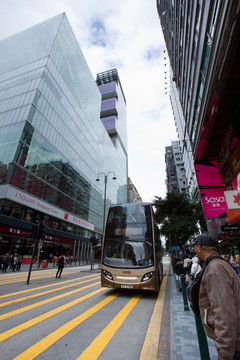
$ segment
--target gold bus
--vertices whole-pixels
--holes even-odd
[[[152,205],[151,203],[141,202],[130,203],[111,205],[109,208],[106,220],[102,248],[101,269],[101,286],[113,288],[136,289],[149,290],[158,292],[161,282],[163,274],[161,243],[157,234]]]

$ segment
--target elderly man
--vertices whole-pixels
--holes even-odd
[[[193,241],[194,249],[198,258],[204,261],[206,266],[201,283],[199,295],[199,303],[202,322],[207,335],[214,340],[218,355],[220,360],[240,360],[240,278],[231,266],[226,261],[214,256],[219,256],[216,241],[208,235],[198,235]]]

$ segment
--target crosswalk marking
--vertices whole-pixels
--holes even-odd
[[[3,320],[10,317],[24,312],[32,309],[59,299],[64,298],[67,296],[71,295],[84,290],[86,289],[100,284],[99,280],[98,282],[82,287],[64,294],[58,295],[54,297],[43,300],[37,303],[32,304],[4,314],[2,315],[0,315],[0,320]]]
[[[61,312],[97,294],[106,289],[101,288],[93,292],[83,296],[57,308],[54,309],[34,318],[26,322],[22,323],[22,324],[11,329],[0,334],[0,342],[32,326]]]
[[[107,326],[96,338],[85,350],[77,359],[78,360],[96,360],[101,353],[107,345],[116,332],[120,327],[126,318],[137,303],[140,298],[140,295],[135,295],[124,307],[111,322]]]
[[[36,344],[31,336],[28,341],[20,346],[20,350],[15,349],[14,354],[10,359],[17,360],[31,360],[36,358],[40,355],[50,354],[57,345],[62,345],[65,338],[70,339],[72,335],[79,331],[78,327],[83,322],[95,314],[105,306],[108,311],[108,304],[119,295],[124,293],[116,290],[102,294],[109,288],[99,288],[99,274],[92,274],[87,276],[59,282],[50,281],[50,284],[31,288],[19,285],[18,289],[25,288],[27,289],[10,293],[0,296],[0,299],[10,300],[2,304],[4,306],[12,304],[19,303],[18,298],[22,293],[24,297],[20,301],[29,300],[34,299],[26,304],[31,304],[20,308],[12,306],[10,312],[0,315],[0,320],[7,320],[1,322],[1,328],[5,331],[0,334],[0,341],[5,354],[7,344],[11,344],[17,342],[28,334],[38,331],[40,326],[40,332]],[[113,302],[110,306],[110,311],[112,315],[104,329],[104,327],[95,335],[90,344],[81,344],[81,350],[76,346],[75,360],[96,360],[102,354],[105,349],[111,348],[110,340],[118,335],[119,329],[137,304],[143,293],[134,291],[127,303],[121,306],[121,309],[117,310],[122,298]],[[142,350],[140,360],[157,359],[158,351],[158,344],[160,336],[161,323],[166,283],[166,277],[164,277],[161,287],[159,295],[155,304],[154,309]],[[52,297],[35,303],[33,300],[38,296],[47,295],[60,290],[64,290],[58,295],[51,295]],[[51,326],[49,331],[42,331],[42,327],[55,322],[60,317],[62,326],[58,328]],[[33,309],[49,303],[49,307],[37,310],[37,314]],[[71,291],[65,292],[68,288],[79,285],[83,283],[82,287],[79,286]],[[63,299],[57,303],[58,307],[54,308],[52,301]],[[85,295],[78,297],[78,292],[83,290],[89,290],[84,292]],[[95,296],[98,297],[90,301],[92,307],[88,307],[88,300]],[[72,296],[73,301],[68,302],[67,297],[72,294],[77,296]],[[14,319],[8,321],[8,318],[16,316],[17,326]],[[24,312],[33,310],[29,315],[29,313],[24,316]],[[86,300],[85,304],[77,306],[81,303]],[[95,305],[92,304],[97,301],[101,301]],[[80,309],[80,315],[75,312]],[[142,305],[141,301],[136,309]],[[25,292],[29,296],[24,296]],[[67,319],[66,323],[62,319]],[[14,326],[13,328],[9,329],[10,326]],[[63,316],[60,315],[63,311]],[[81,311],[82,307],[84,312]]]
[[[10,273],[9,273],[2,275],[0,275],[0,285],[12,284],[15,283],[26,282],[27,278],[27,272],[20,273],[14,272]],[[55,270],[44,270],[44,279],[56,277],[55,276],[57,271],[57,267]],[[36,272],[35,274],[34,270],[31,274],[31,280],[32,280],[42,279],[43,275],[42,277],[41,271]],[[79,273],[79,271],[73,271],[69,272],[65,271],[62,275],[61,277],[64,277],[65,279],[66,275]]]
[[[61,283],[56,282],[58,283],[50,284],[33,288],[27,289],[20,291],[12,293],[8,293],[0,296],[0,299],[3,298],[15,295],[19,295],[19,294],[28,292],[37,291],[37,290],[49,287],[53,287],[61,285],[67,283],[76,281],[82,279],[86,279],[92,277],[96,277],[96,274],[92,275],[90,275],[73,279],[65,280],[66,281],[61,281]],[[39,278],[42,279],[42,277]],[[5,282],[4,286],[6,284]],[[16,282],[18,282],[17,280]],[[2,285],[1,283],[0,285]]]
[[[101,309],[114,299],[120,294],[118,293],[114,293],[109,296],[91,308],[67,323],[60,327],[56,330],[41,340],[13,359],[14,360],[27,360],[25,359],[31,360],[35,358],[53,344],[68,333],[70,331],[79,325],[84,321]]]
[[[5,306],[14,304],[20,302],[38,297],[44,295],[52,293],[58,291],[62,290],[81,284],[98,279],[99,279],[99,276],[96,277],[91,279],[89,279],[72,284],[61,287],[56,289],[52,289],[47,291],[35,294],[30,295],[25,297],[16,299],[3,303],[0,304],[0,308]]]

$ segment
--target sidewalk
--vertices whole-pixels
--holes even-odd
[[[199,348],[199,344],[198,340],[194,314],[191,310],[189,311],[184,311],[184,305],[182,292],[177,290],[176,285],[175,274],[169,274],[168,281],[168,285],[166,285],[170,287],[170,315],[171,337],[171,360],[201,360]],[[210,359],[213,360],[218,360],[217,352],[215,348],[213,340],[207,338],[208,342]]]
[[[91,270],[91,264],[90,263],[86,264],[87,263],[81,263],[80,266],[78,261],[75,266],[75,262],[71,265],[67,264],[64,268],[72,269],[81,268],[81,271]],[[58,266],[55,264],[55,266],[53,266],[53,263],[48,263],[48,266],[43,268],[40,266],[39,268],[35,262],[33,265],[32,263],[32,271],[51,270],[57,270]],[[20,272],[30,271],[29,270],[30,264],[28,263],[23,263],[21,266]],[[93,265],[93,269],[92,270],[95,270],[100,269],[99,265],[96,261]],[[8,272],[11,272],[11,270],[8,270]]]

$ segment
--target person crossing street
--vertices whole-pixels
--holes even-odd
[[[60,279],[64,266],[64,256],[62,256],[64,255],[60,256],[57,263],[58,267],[58,269],[56,274],[56,278],[59,277]]]

